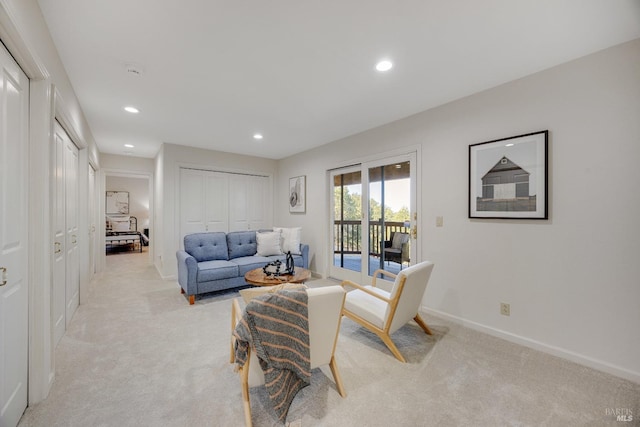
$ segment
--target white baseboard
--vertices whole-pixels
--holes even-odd
[[[564,349],[504,331],[487,326],[437,310],[422,306],[422,310],[428,314],[448,320],[465,327],[527,347],[583,365],[636,383],[640,384],[640,373],[636,372],[599,360]]]

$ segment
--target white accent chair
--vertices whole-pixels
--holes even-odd
[[[384,270],[378,270],[373,274],[372,285],[364,286],[348,280],[341,282],[342,287],[352,287],[357,289],[347,292],[342,314],[378,335],[399,361],[405,362],[404,358],[389,336],[413,319],[429,336],[433,334],[418,313],[427,284],[434,266],[432,262],[426,261],[409,267],[396,275]],[[377,285],[377,278],[379,274],[395,279],[390,290],[386,291]],[[382,283],[390,283],[384,279]]]
[[[334,355],[342,314],[345,297],[345,291],[339,285],[331,286],[307,289],[308,299],[308,310],[310,350],[310,368],[314,369],[324,365],[329,365],[336,384],[337,390],[342,397],[347,397]],[[241,381],[243,402],[246,426],[252,426],[249,396],[249,387],[264,385],[264,375],[260,367],[255,351],[251,347],[247,363],[239,371]],[[231,326],[233,331],[237,323],[242,317],[243,311],[240,307],[240,298],[232,300],[232,319]],[[235,339],[232,333],[231,338],[231,347],[230,362],[235,363]]]

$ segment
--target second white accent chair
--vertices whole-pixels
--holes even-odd
[[[383,270],[378,270],[374,273],[371,286],[364,286],[345,279],[341,284],[345,289],[356,288],[347,292],[342,314],[378,335],[398,360],[405,362],[404,358],[389,336],[413,319],[429,336],[432,332],[418,313],[434,264],[428,261],[424,261],[408,268],[396,275]],[[393,285],[389,292],[376,285],[378,274],[394,279]]]

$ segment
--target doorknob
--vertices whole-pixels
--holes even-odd
[[[0,271],[2,274],[2,281],[0,282],[0,286],[3,286],[7,284],[7,269],[4,267],[0,267]]]

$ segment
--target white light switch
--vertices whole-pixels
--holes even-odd
[[[441,216],[437,216],[436,219],[436,227],[443,227],[443,217]]]

